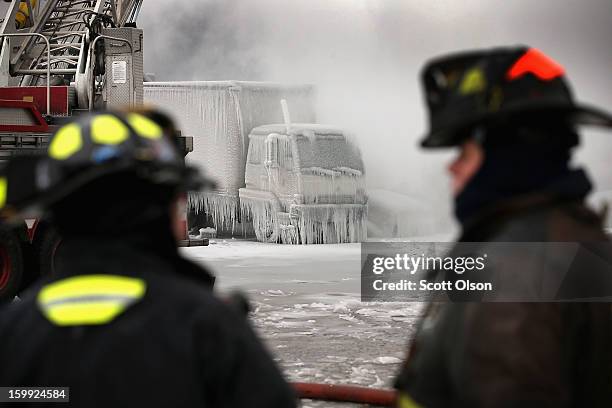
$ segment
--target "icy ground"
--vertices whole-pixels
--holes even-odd
[[[360,244],[312,245],[281,245],[231,239],[216,239],[207,247],[183,248],[184,254],[194,260],[210,267],[217,277],[217,290],[224,293],[238,288],[248,294],[254,309],[251,319],[257,331],[264,340],[289,379],[295,381],[349,384],[385,388],[391,387],[422,307],[420,303],[363,303],[359,302],[360,282]],[[344,406],[339,404],[306,402],[304,406]]]

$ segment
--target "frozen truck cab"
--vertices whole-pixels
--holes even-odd
[[[266,242],[301,243],[325,243],[358,242],[366,239],[367,196],[365,192],[363,163],[358,149],[339,129],[313,124],[293,124],[289,125],[265,125],[253,129],[249,135],[249,142],[245,173],[245,187],[239,190],[241,210],[244,218],[252,220],[254,230],[258,240]]]

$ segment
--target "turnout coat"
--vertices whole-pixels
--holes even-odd
[[[36,285],[15,302],[0,310],[0,385],[9,387],[30,386],[70,387],[70,406],[79,407],[294,407],[296,398],[269,355],[238,310],[213,296],[211,289],[214,280],[208,272],[178,255],[168,256],[115,242],[77,240],[64,242],[60,247],[58,273]],[[38,408],[47,404],[35,403]]]
[[[410,346],[409,354],[396,381],[400,394],[399,407],[612,407],[612,303],[595,302],[589,303],[550,303],[522,302],[490,303],[459,300],[454,302],[434,303],[429,304]],[[532,195],[511,200],[480,216],[465,228],[459,242],[557,242],[576,241],[587,243],[607,241],[599,216],[577,201],[559,200],[547,195]],[[524,260],[518,256],[509,262],[519,266]]]

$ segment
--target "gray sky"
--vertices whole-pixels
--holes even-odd
[[[460,0],[197,0],[145,0],[138,23],[145,31],[145,71],[157,73],[157,80],[215,80],[228,79],[315,83],[318,87],[318,117],[320,122],[334,124],[350,130],[357,138],[364,155],[370,187],[388,189],[426,199],[442,211],[446,211],[449,194],[444,168],[453,153],[424,153],[416,148],[416,143],[425,130],[424,116],[418,74],[425,60],[440,53],[462,49],[501,45],[526,44],[540,48],[565,66],[578,99],[612,110],[612,0]],[[612,132],[586,132],[586,145],[579,153],[579,162],[586,162],[600,189],[612,190],[612,174],[608,164],[612,155]]]

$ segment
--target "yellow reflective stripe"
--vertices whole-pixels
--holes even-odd
[[[162,136],[163,132],[160,126],[150,119],[142,115],[134,113],[128,114],[128,122],[138,135],[145,138],[154,139],[158,139]]]
[[[398,397],[397,404],[398,408],[423,408],[423,406],[415,402],[407,393],[401,392],[400,392]]]
[[[85,302],[61,304],[47,307],[43,307],[43,312],[49,321],[59,326],[90,325],[96,325],[108,323],[122,313],[132,302],[128,303],[112,301],[98,301],[96,302]]]
[[[91,122],[91,139],[96,143],[113,145],[114,144],[118,144],[123,142],[129,137],[129,130],[125,124],[115,116],[108,114],[96,116]]]
[[[45,286],[39,293],[38,298],[39,303],[45,304],[57,301],[88,296],[121,296],[139,298],[144,294],[146,286],[145,282],[140,279],[115,275],[85,275],[68,278],[58,281]]]
[[[104,324],[110,322],[124,311],[131,305],[142,298],[146,290],[146,283],[140,279],[114,275],[87,275],[69,278],[46,285],[39,293],[37,299],[39,307],[48,320],[59,326]]]
[[[52,139],[49,148],[49,156],[58,160],[63,160],[68,158],[81,149],[82,143],[81,129],[78,124],[69,124],[61,128]]]
[[[466,72],[462,81],[459,88],[459,93],[464,95],[481,92],[486,88],[486,80],[484,74],[481,69],[477,68],[473,68]]]
[[[6,203],[7,193],[7,179],[4,177],[0,177],[0,208],[3,208]]]

